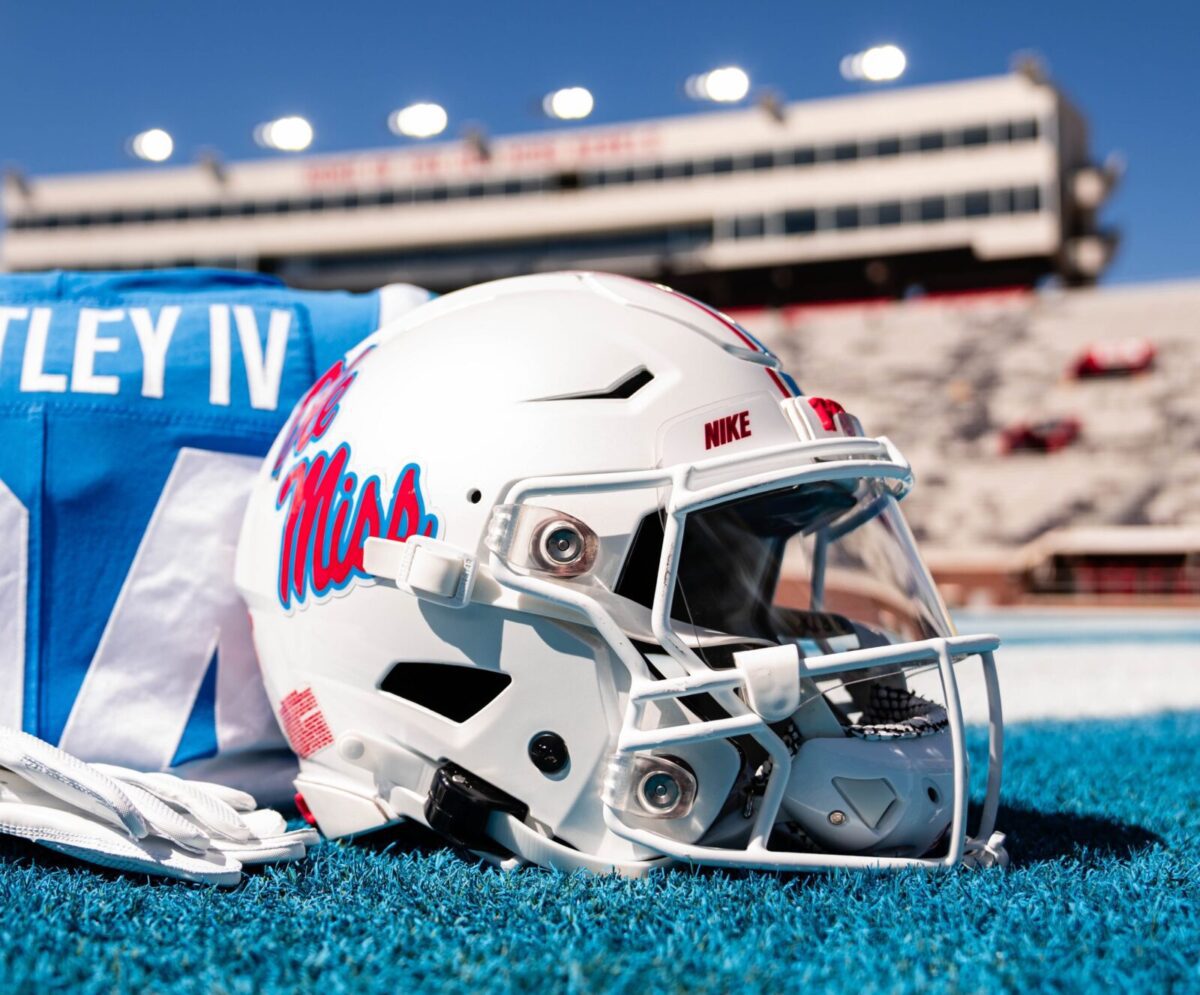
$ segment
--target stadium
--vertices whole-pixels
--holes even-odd
[[[1116,97],[1020,52],[1003,72],[927,72],[891,43],[825,57],[841,84],[795,99],[731,63],[681,79],[676,103],[597,116],[589,89],[550,90],[524,127],[455,120],[425,99],[391,112],[387,143],[352,131],[313,152],[314,121],[285,115],[255,128],[256,151],[182,153],[161,127],[134,134],[124,160],[12,151],[0,204],[0,614],[0,731],[0,991],[514,991],[774,991],[794,984],[831,991],[1192,990],[1200,986],[1195,751],[1200,739],[1200,260],[1179,251],[1180,269],[1143,262],[1156,229],[1145,213],[1113,211],[1144,165],[1139,145],[1108,149]],[[757,598],[749,540],[777,571]],[[130,802],[158,847],[129,849]],[[623,665],[611,690],[578,667]],[[225,805],[238,833],[218,836]]]

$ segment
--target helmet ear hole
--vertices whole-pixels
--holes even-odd
[[[469,503],[474,504],[478,504],[482,499],[482,493],[478,488],[473,488],[468,491],[466,497]]]

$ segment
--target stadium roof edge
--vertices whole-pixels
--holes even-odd
[[[1038,82],[1017,71],[988,76],[791,101],[783,105],[785,117],[799,111],[810,115],[833,109],[841,113],[857,104],[875,107],[915,103],[928,96],[978,91],[1020,88],[1034,92],[1047,91],[1062,99],[1062,93],[1053,82]],[[755,105],[592,125],[563,127],[493,136],[489,141],[493,149],[501,150],[510,145],[540,144],[567,137],[574,141],[603,138],[645,128],[687,129],[691,126],[704,127],[719,118],[728,123],[740,120],[758,122],[767,116]],[[211,171],[210,163],[203,158],[187,163],[80,172],[33,174],[24,176],[26,190],[17,190],[5,183],[4,196],[5,205],[41,194],[53,195],[80,183],[124,185],[143,185],[149,180],[180,180]],[[221,170],[242,175],[277,172],[282,167],[318,167],[360,157],[386,157],[401,160],[448,153],[464,147],[462,137],[448,140],[340,150],[282,157],[276,153],[256,158],[221,161]]]

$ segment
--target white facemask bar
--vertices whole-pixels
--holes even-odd
[[[792,758],[783,740],[734,691],[746,687],[741,671],[715,673],[674,633],[670,618],[686,515],[713,505],[807,482],[869,478],[893,482],[900,495],[912,484],[911,467],[887,438],[837,438],[799,443],[652,470],[531,478],[512,485],[503,503],[519,504],[538,495],[670,487],[665,509],[664,539],[652,612],[652,629],[661,646],[688,674],[684,677],[655,681],[642,657],[610,614],[584,587],[516,573],[497,555],[491,555],[492,575],[503,585],[576,610],[585,615],[629,671],[632,685],[616,752],[624,756],[673,745],[749,735],[770,755],[772,765],[746,847],[740,850],[681,843],[664,835],[627,825],[614,807],[605,803],[605,824],[617,835],[677,860],[720,866],[812,871],[834,867],[947,867],[959,865],[971,841],[966,836],[967,766],[961,705],[953,669],[954,659],[976,654],[981,657],[989,706],[989,765],[986,797],[976,840],[987,840],[992,832],[999,800],[1003,725],[993,653],[1000,642],[996,636],[950,637],[810,657],[799,663],[804,676],[825,676],[893,664],[937,662],[944,693],[954,759],[954,801],[949,851],[943,859],[799,853],[769,850],[766,843],[779,816]],[[710,693],[729,714],[729,718],[651,730],[639,729],[646,704],[655,700],[678,699],[694,693]]]

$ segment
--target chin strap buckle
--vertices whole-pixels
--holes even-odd
[[[363,567],[367,572],[421,599],[452,608],[463,608],[470,602],[478,566],[478,558],[442,540],[425,536],[413,536],[404,541],[375,537],[368,538],[364,546]]]
[[[529,809],[521,802],[473,774],[451,763],[446,763],[435,772],[424,810],[425,819],[430,828],[447,838],[453,843],[471,850],[497,852],[498,848],[488,833],[489,818],[494,811],[506,812],[523,822]]]
[[[993,832],[986,842],[971,839],[967,840],[966,846],[962,862],[962,866],[973,869],[984,869],[994,867],[1008,867],[1010,860],[1008,853],[1004,845],[1006,838],[1005,834],[1000,832]]]

